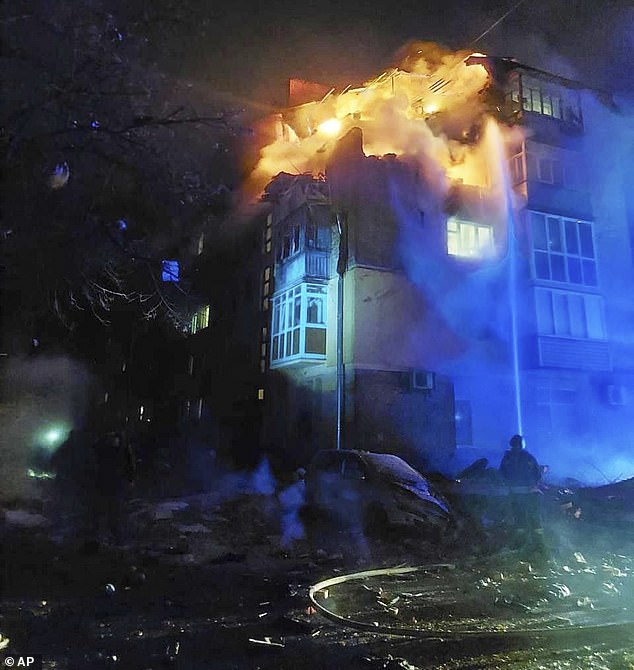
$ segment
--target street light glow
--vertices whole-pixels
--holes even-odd
[[[62,423],[57,423],[44,427],[43,427],[36,437],[37,443],[49,450],[56,450],[66,438],[69,431],[68,426]]]
[[[46,432],[45,437],[48,444],[52,445],[56,443],[60,439],[61,435],[61,431],[56,428],[51,429]]]

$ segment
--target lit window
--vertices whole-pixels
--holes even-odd
[[[494,253],[493,232],[491,227],[461,220],[451,216],[447,222],[447,251],[449,255],[474,258],[485,258],[490,256]]]
[[[179,282],[179,262],[176,260],[162,260],[162,282]]]
[[[200,308],[193,316],[191,322],[190,330],[193,335],[200,330],[208,327],[209,323],[210,305],[205,305]]]
[[[271,292],[271,277],[272,275],[270,266],[266,266],[263,271],[262,284],[262,297],[265,298],[269,296]]]
[[[257,396],[259,401],[263,401],[264,399],[264,393],[265,393],[263,388],[259,388],[258,391],[258,396]]]
[[[326,286],[311,284],[303,284],[274,297],[271,324],[271,333],[272,337],[270,353],[272,366],[291,360],[306,357],[324,359],[326,351],[326,338],[327,322],[326,307]]]
[[[529,212],[532,241],[534,278],[538,279],[590,286],[597,286],[598,282],[593,240],[592,223],[536,212]]]
[[[562,118],[561,111],[561,103],[558,95],[546,92],[541,86],[534,84],[523,87],[523,106],[524,110],[533,112],[556,118]]]

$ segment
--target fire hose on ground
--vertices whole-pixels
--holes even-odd
[[[405,566],[367,570],[329,578],[312,585],[309,589],[308,596],[314,608],[331,621],[354,629],[379,635],[387,635],[439,641],[454,642],[465,638],[518,640],[525,641],[529,639],[559,639],[571,635],[601,633],[619,634],[623,633],[634,634],[634,620],[620,621],[611,621],[598,624],[584,625],[573,624],[560,627],[505,630],[472,630],[450,631],[424,630],[410,626],[391,626],[357,620],[349,616],[344,616],[329,609],[315,596],[334,586],[367,579],[372,577],[397,576],[442,568],[455,570],[455,565],[445,563],[416,566]]]

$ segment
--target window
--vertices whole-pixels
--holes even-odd
[[[262,286],[262,297],[265,298],[269,296],[271,292],[271,266],[266,266],[263,271]]]
[[[523,109],[556,118],[562,119],[561,104],[560,96],[543,90],[542,87],[534,83],[523,86]]]
[[[560,159],[545,155],[528,152],[526,155],[526,163],[528,178],[544,183],[560,186],[569,186],[565,183],[564,174],[564,165]]]
[[[491,227],[461,220],[451,216],[447,222],[447,250],[448,254],[461,257],[484,258],[492,255],[494,251],[493,236],[493,232]]]
[[[318,226],[316,222],[309,220],[306,227],[306,246],[310,249],[315,249],[323,251],[330,251],[330,232],[327,228]]]
[[[529,212],[532,240],[534,275],[536,279],[548,280],[594,287],[598,283],[593,241],[592,223],[536,212]]]
[[[266,363],[268,356],[268,348],[269,344],[268,337],[268,328],[265,326],[261,328],[260,347],[260,372],[265,374],[266,370]]]
[[[318,239],[318,229],[315,223],[311,221],[307,224],[306,233],[306,246],[309,248],[313,248],[317,247]]]
[[[263,271],[262,276],[261,301],[261,307],[262,311],[267,311],[269,308],[270,300],[270,296],[272,292],[272,270],[271,266],[266,266]]]
[[[538,330],[538,334],[581,339],[606,340],[606,336],[603,313],[602,297],[597,295],[559,291],[541,288],[535,288],[535,294]]]
[[[525,152],[512,157],[510,164],[510,169],[514,184],[518,184],[526,179],[563,187],[567,189],[581,191],[587,190],[585,174],[585,165],[580,154],[570,150],[558,149],[528,140]]]
[[[281,235],[281,239],[277,251],[277,260],[280,261],[290,257],[294,255],[300,251],[300,226],[298,222],[287,226]]]
[[[524,161],[524,153],[519,153],[511,158],[510,164],[510,168],[512,183],[516,185],[525,181],[526,179],[526,173]]]
[[[271,365],[290,359],[306,357],[307,356],[325,358],[327,321],[326,306],[326,286],[310,284],[302,284],[276,296],[273,300],[273,313],[271,323]]]
[[[161,277],[163,282],[172,282],[179,283],[179,262],[176,260],[162,260],[162,273]]]
[[[267,217],[264,231],[263,240],[263,253],[270,253],[272,249],[272,214],[268,214]]]
[[[193,335],[200,330],[208,327],[209,323],[209,319],[210,309],[209,305],[205,305],[200,308],[193,316],[191,321],[190,330]]]

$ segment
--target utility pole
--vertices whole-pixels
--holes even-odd
[[[345,421],[345,369],[343,359],[344,333],[343,324],[344,282],[344,275],[347,268],[348,254],[348,232],[345,217],[342,213],[336,213],[336,220],[339,237],[337,271],[338,275],[337,294],[337,343],[336,347],[337,385],[337,414],[336,437],[336,450],[342,449],[343,433]]]

